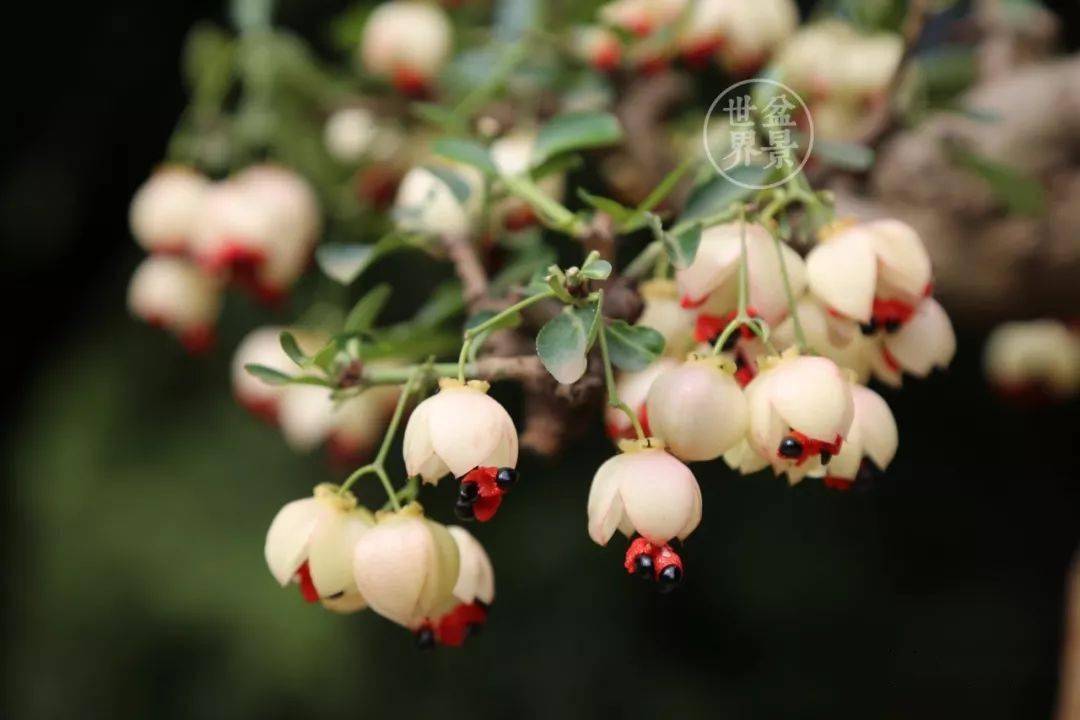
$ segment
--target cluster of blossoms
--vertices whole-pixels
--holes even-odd
[[[480,543],[462,527],[447,527],[425,517],[422,507],[415,502],[398,509],[373,513],[358,505],[352,493],[326,484],[315,487],[313,497],[288,502],[275,516],[266,535],[265,558],[273,577],[283,587],[296,583],[305,602],[317,602],[337,613],[353,613],[366,608],[416,633],[418,645],[425,648],[436,645],[459,646],[484,625],[494,595],[494,573],[489,558]]]
[[[291,170],[275,165],[254,165],[216,183],[186,167],[165,166],[157,171],[137,190],[130,208],[130,228],[138,244],[150,254],[137,268],[129,285],[128,304],[133,314],[176,335],[191,352],[203,351],[212,344],[215,325],[222,305],[221,290],[229,283],[237,284],[268,304],[278,301],[288,291],[304,271],[320,233],[321,217],[315,195],[307,181]]]
[[[624,66],[643,72],[657,72],[677,57],[696,69],[715,62],[736,75],[746,75],[761,67],[776,48],[795,31],[798,21],[798,9],[792,0],[614,0],[600,7],[596,24],[579,26],[573,30],[571,46],[577,56],[599,70],[609,72]]]

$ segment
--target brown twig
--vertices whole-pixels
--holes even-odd
[[[471,243],[466,237],[454,234],[447,234],[442,237],[442,241],[455,268],[456,273],[462,282],[463,296],[467,304],[472,305],[479,301],[486,295],[488,287],[488,276]]]

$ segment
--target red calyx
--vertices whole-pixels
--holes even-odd
[[[477,467],[467,473],[461,480],[462,484],[471,482],[476,484],[478,491],[476,499],[472,506],[475,518],[478,522],[486,522],[492,518],[501,504],[504,491],[496,484],[496,476],[499,468],[491,467]]]
[[[621,62],[622,57],[621,48],[617,43],[612,43],[603,46],[596,52],[592,59],[592,63],[595,68],[602,72],[611,72],[617,69]]]
[[[705,68],[716,53],[724,45],[724,38],[719,37],[700,40],[684,49],[682,53],[683,58],[687,65],[693,68],[700,69]]]
[[[680,298],[680,306],[685,309],[694,309],[704,304],[708,298],[707,295],[699,299],[694,299],[687,295],[685,295]]]
[[[877,325],[883,326],[889,323],[902,324],[910,319],[915,309],[912,305],[896,299],[886,300],[875,298],[873,302],[872,313],[872,318]]]
[[[698,315],[695,322],[694,338],[699,342],[712,342],[722,334],[724,330],[736,316],[737,311],[732,311],[724,315],[719,316],[703,313]],[[754,334],[750,327],[743,325],[737,330],[742,338],[752,338]],[[757,312],[751,308],[747,308],[747,314],[751,317],[757,317]]]
[[[272,425],[276,425],[278,418],[278,404],[276,400],[271,398],[263,399],[246,399],[237,395],[237,401],[250,413],[257,418],[266,422]]]
[[[536,225],[538,219],[535,213],[530,206],[523,204],[507,213],[503,220],[503,224],[506,229],[512,232],[519,231]]]
[[[881,349],[882,357],[885,364],[891,371],[898,373],[902,372],[902,368],[899,362],[891,352],[884,345]]]
[[[468,604],[460,604],[448,613],[440,618],[433,628],[436,640],[441,646],[460,647],[470,635],[486,622],[488,614],[488,610],[482,603],[475,603]]]
[[[796,466],[800,466],[810,457],[819,455],[824,451],[834,456],[839,453],[842,445],[843,439],[839,434],[832,443],[810,438],[804,434],[793,430],[788,434],[794,439],[799,442],[802,447],[802,451],[799,456],[790,458],[777,453],[778,457],[782,457],[786,459],[793,460]]]
[[[213,346],[215,342],[216,336],[214,328],[208,325],[201,325],[189,329],[180,334],[179,339],[181,343],[187,352],[192,355],[201,355],[207,353]]]
[[[624,439],[634,439],[637,437],[636,432],[632,424],[622,428],[614,423],[608,423],[606,426],[606,432],[609,438],[613,440]],[[642,427],[643,432],[647,436],[651,436],[646,404],[642,402],[637,411],[638,420]]]
[[[841,491],[847,491],[851,490],[854,484],[853,480],[828,475],[823,478],[823,483],[826,488]]]
[[[398,91],[410,97],[417,98],[421,98],[427,96],[427,83],[425,78],[421,74],[410,68],[402,66],[395,69],[393,73],[392,83]]]
[[[320,599],[319,595],[314,585],[310,575],[309,563],[306,560],[297,571],[297,576],[299,583],[300,592],[304,600],[309,603],[314,603]]]

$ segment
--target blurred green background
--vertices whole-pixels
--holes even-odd
[[[273,430],[251,419],[230,398],[227,368],[231,350],[248,327],[275,318],[232,295],[216,353],[192,360],[169,338],[126,318],[123,288],[139,256],[126,231],[126,202],[160,155],[182,101],[176,67],[181,38],[194,19],[220,15],[217,2],[150,5],[129,2],[75,10],[50,32],[51,64],[12,79],[20,101],[10,122],[0,205],[12,361],[2,435],[5,466],[4,718],[145,718],[440,717],[1042,718],[1050,715],[1056,688],[1064,573],[1078,540],[1077,406],[1010,409],[989,396],[978,368],[984,328],[959,326],[960,350],[950,372],[887,396],[901,427],[901,451],[883,484],[870,493],[835,494],[809,482],[793,489],[765,474],[741,479],[715,463],[695,467],[704,492],[704,522],[685,547],[688,578],[682,591],[663,598],[622,572],[622,543],[598,549],[585,533],[585,500],[592,472],[611,451],[598,429],[559,462],[522,459],[523,480],[494,522],[475,529],[497,567],[497,599],[486,632],[463,649],[418,653],[409,634],[369,613],[344,618],[304,605],[296,592],[278,590],[262,560],[263,533],[276,510],[317,483],[338,478],[321,455],[296,457]],[[450,520],[454,489],[447,482],[423,500],[435,517]],[[370,279],[423,287],[391,261]],[[511,408],[518,402],[512,388],[498,389]],[[50,7],[27,8],[45,23]],[[420,276],[446,272],[430,264]]]

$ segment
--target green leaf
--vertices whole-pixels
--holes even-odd
[[[284,385],[292,382],[292,377],[280,371],[258,364],[246,364],[244,367],[247,372],[268,384],[273,385]]]
[[[1026,216],[1038,216],[1044,213],[1046,205],[1045,190],[1039,181],[1010,166],[957,147],[947,147],[950,156],[957,165],[979,176],[987,183],[994,194],[1006,207],[1010,214]]]
[[[736,184],[718,173],[712,180],[700,186],[693,191],[679,220],[680,225],[699,219],[704,219],[728,210],[732,205],[753,195],[757,190]],[[738,166],[727,174],[739,182],[751,185],[762,185],[771,171],[759,166]]]
[[[598,280],[603,280],[608,278],[612,271],[612,266],[610,262],[597,256],[593,256],[582,266],[580,272],[581,276],[591,279]]]
[[[533,165],[537,166],[562,153],[611,145],[620,142],[623,137],[621,126],[615,116],[609,113],[596,112],[565,113],[555,117],[540,129],[533,153]]]
[[[332,338],[330,341],[314,354],[311,360],[311,363],[325,371],[329,371],[333,365],[341,348],[341,346],[337,338]]]
[[[357,301],[347,316],[344,325],[344,331],[349,332],[357,332],[370,330],[379,314],[385,306],[390,297],[392,290],[389,284],[383,283],[373,288]]]
[[[702,231],[702,225],[695,223],[686,228],[677,232],[664,232],[662,236],[664,248],[672,265],[677,269],[684,269],[690,266],[695,258],[700,242]]]
[[[422,327],[434,327],[463,311],[465,305],[460,282],[452,279],[443,283],[436,288],[413,317],[413,323]]]
[[[581,200],[595,209],[610,215],[617,223],[623,223],[629,220],[635,213],[634,209],[626,207],[614,200],[590,193],[580,186],[577,190],[577,194]]]
[[[508,42],[516,42],[530,29],[537,30],[543,28],[543,3],[538,0],[498,0],[495,7],[494,20],[494,35],[497,40]]]
[[[597,338],[600,325],[599,305],[595,302],[581,307],[575,307],[572,312],[580,319],[585,329],[586,337],[586,352],[591,349]]]
[[[225,32],[216,26],[205,24],[198,24],[189,32],[185,41],[182,60],[185,79],[192,93],[192,101],[195,108],[202,112],[211,112],[219,108],[224,99],[233,80],[235,61],[235,44]]]
[[[293,334],[287,331],[280,332],[279,338],[282,349],[289,358],[297,365],[304,368],[309,362],[308,356],[303,352]]]
[[[871,148],[861,144],[818,138],[814,141],[813,153],[828,164],[842,169],[860,172],[868,170],[874,162],[875,154]]]
[[[410,106],[410,111],[418,118],[447,132],[458,132],[464,130],[465,124],[461,118],[450,109],[434,103],[426,102],[413,102]]]
[[[549,321],[541,328],[536,338],[536,349],[541,361],[550,374],[561,384],[571,384],[583,376],[587,367],[588,332],[581,316],[568,308]]]
[[[472,140],[456,138],[442,138],[435,141],[433,145],[433,152],[438,155],[476,168],[487,174],[497,174],[497,170],[487,149],[479,143]]]
[[[392,252],[409,246],[405,236],[395,232],[385,236],[373,245],[366,245],[351,243],[326,243],[318,247],[315,254],[317,263],[324,274],[342,285],[349,285],[367,269],[376,260]]]
[[[437,177],[451,192],[459,204],[465,205],[470,197],[471,191],[468,183],[456,172],[448,168],[434,165],[429,165],[424,168]]]
[[[622,320],[615,320],[603,327],[612,363],[623,370],[631,372],[640,371],[659,358],[663,351],[665,342],[663,336],[657,331],[649,327],[640,325],[630,325]]]
[[[334,47],[341,52],[353,53],[360,43],[364,26],[373,9],[370,5],[355,4],[332,20],[329,29],[330,40]]]

